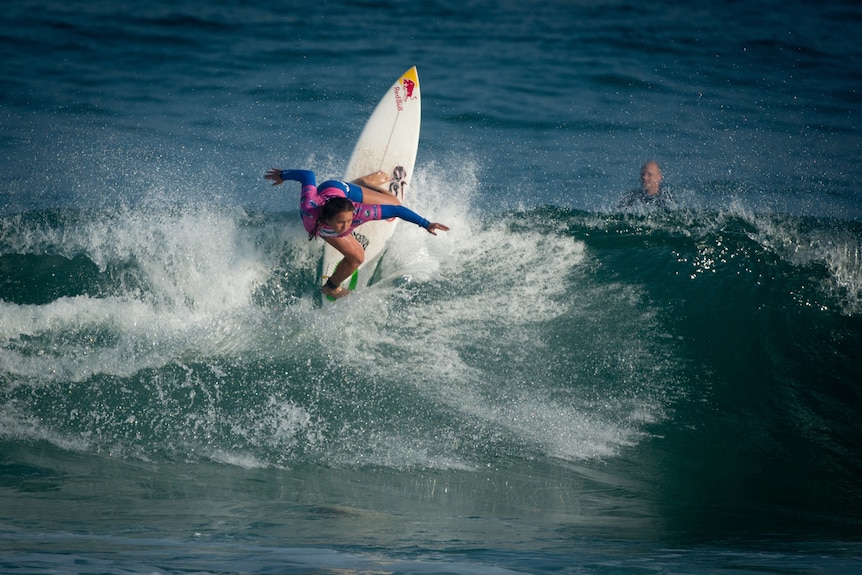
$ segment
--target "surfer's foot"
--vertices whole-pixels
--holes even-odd
[[[379,192],[392,194],[391,193],[387,186],[391,180],[390,175],[382,171],[378,171],[356,179],[353,183]]]
[[[371,185],[382,186],[388,183],[391,179],[390,175],[383,171],[377,171],[367,175],[359,179]]]
[[[320,288],[322,293],[326,296],[333,299],[339,299],[346,296],[350,294],[349,290],[339,286],[333,289],[324,284]]]

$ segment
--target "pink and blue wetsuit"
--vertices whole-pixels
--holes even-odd
[[[300,182],[302,186],[300,209],[303,224],[307,232],[322,237],[343,237],[349,235],[358,226],[368,221],[386,219],[397,217],[427,229],[431,223],[409,209],[399,205],[362,204],[362,189],[354,184],[332,180],[326,181],[317,186],[315,175],[311,170],[283,170],[280,175],[283,180],[291,180]],[[321,209],[328,200],[335,197],[346,197],[353,203],[354,207],[352,226],[346,231],[338,234],[324,222],[318,223]]]

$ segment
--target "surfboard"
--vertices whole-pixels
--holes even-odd
[[[343,176],[344,181],[350,181],[381,171],[390,177],[385,187],[399,198],[403,204],[410,190],[418,147],[421,117],[421,96],[417,70],[415,65],[397,79],[383,96],[366,123],[353,150]],[[365,250],[364,263],[341,285],[350,291],[368,285],[388,242],[395,230],[397,219],[366,222],[355,229],[353,233]],[[325,243],[321,269],[320,285],[325,283],[342,259],[342,253]]]

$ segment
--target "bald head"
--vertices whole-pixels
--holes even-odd
[[[650,161],[643,165],[641,171],[641,185],[645,194],[650,196],[657,195],[660,189],[660,185],[663,179],[662,173],[658,163],[654,161]]]

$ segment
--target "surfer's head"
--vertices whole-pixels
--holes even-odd
[[[346,197],[332,197],[321,208],[318,224],[318,228],[324,223],[339,235],[347,231],[353,222],[354,203]]]

